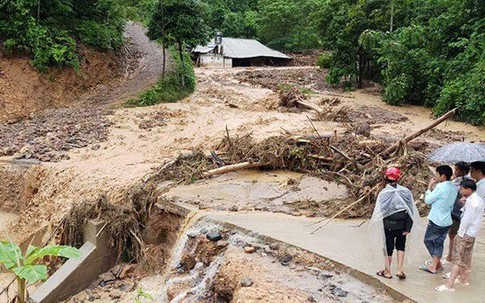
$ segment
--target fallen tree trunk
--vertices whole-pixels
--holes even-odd
[[[237,164],[229,165],[214,169],[208,171],[203,174],[203,176],[207,178],[208,177],[212,176],[240,170],[256,168],[264,166],[264,164],[260,163],[243,162]]]
[[[388,155],[392,153],[397,150],[400,146],[407,144],[410,141],[420,136],[445,121],[451,117],[456,113],[457,109],[458,108],[455,108],[434,121],[433,123],[426,127],[408,136],[397,142],[382,153],[383,156]]]

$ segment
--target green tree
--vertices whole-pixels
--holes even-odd
[[[8,270],[15,274],[18,288],[17,297],[20,303],[25,303],[28,296],[26,288],[26,283],[35,283],[39,281],[45,281],[48,277],[48,269],[46,265],[38,263],[42,262],[43,258],[49,256],[54,256],[68,258],[78,258],[81,254],[79,250],[70,246],[52,245],[41,248],[33,246],[29,246],[25,254],[23,256],[18,245],[12,242],[4,242],[0,242],[0,265],[3,264],[6,268]]]
[[[148,32],[148,36],[152,39],[160,39],[164,45],[172,46],[176,44],[178,49],[179,55],[183,69],[181,77],[181,83],[185,88],[186,78],[188,77],[184,61],[184,47],[192,48],[207,41],[209,34],[209,28],[204,21],[203,17],[206,13],[201,2],[197,0],[160,0],[149,23]]]

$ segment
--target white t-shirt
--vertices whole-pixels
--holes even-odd
[[[476,238],[480,230],[482,224],[484,211],[485,207],[485,203],[483,199],[475,191],[471,196],[467,198],[465,205],[462,209],[462,217],[460,222],[460,226],[458,232],[458,236],[463,237],[466,235]]]
[[[483,179],[482,179],[475,184],[477,184],[477,188],[476,192],[484,201],[485,199],[485,178]]]

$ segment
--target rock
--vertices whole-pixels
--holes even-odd
[[[196,238],[199,234],[199,233],[195,231],[192,231],[190,232],[186,235],[190,238]]]
[[[228,246],[229,244],[229,242],[227,241],[219,241],[216,245],[217,248],[224,248]]]
[[[238,211],[238,207],[234,205],[235,206],[230,207],[229,210],[229,211],[233,212],[237,212]]]
[[[105,273],[104,273],[99,276],[99,277],[102,281],[106,283],[111,282],[116,280],[116,278],[114,274],[110,271]]]
[[[94,150],[99,150],[101,146],[98,144],[96,144],[92,146],[91,149]]]
[[[340,297],[347,297],[348,293],[348,292],[344,290],[339,287],[334,288],[331,292],[334,295]]]
[[[208,233],[208,229],[206,228],[202,228],[200,231],[201,234],[207,234]]]
[[[218,241],[222,239],[222,237],[220,233],[218,232],[208,232],[206,236],[208,240],[213,241]]]
[[[310,295],[307,299],[308,302],[312,302],[313,303],[317,302],[315,298],[314,297]]]
[[[280,259],[280,263],[284,266],[288,266],[293,258],[291,258],[293,257],[288,255],[286,256],[285,256]]]
[[[135,270],[136,266],[135,264],[131,264],[123,267],[119,276],[120,279],[124,279],[128,277],[133,277],[134,275]]]
[[[279,248],[279,243],[271,243],[269,246],[270,249],[273,250],[278,250]]]
[[[252,246],[248,246],[244,247],[245,254],[246,253],[250,254],[255,252],[257,250]]]
[[[295,216],[301,216],[301,212],[297,211],[295,211],[290,213],[292,214],[290,215]]]
[[[109,295],[112,299],[117,299],[121,298],[122,294],[123,293],[119,290],[115,289],[111,291]]]
[[[251,287],[254,283],[252,279],[248,277],[244,277],[241,281],[241,283],[240,283],[242,287]]]

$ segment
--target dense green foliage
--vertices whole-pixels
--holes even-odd
[[[47,0],[41,1],[19,0],[0,0],[0,42],[6,54],[25,53],[32,55],[32,64],[41,71],[46,71],[49,66],[71,66],[77,68],[79,64],[79,58],[77,52],[79,42],[96,47],[102,50],[117,48],[122,44],[123,17],[116,0]]]
[[[220,31],[227,37],[248,38],[256,38],[269,46],[280,50],[293,51],[300,51],[320,47],[320,40],[315,28],[316,23],[314,19],[309,16],[309,12],[313,11],[319,3],[327,0],[213,0],[203,0],[207,7],[205,18],[213,32]]]
[[[148,106],[163,103],[175,102],[189,96],[195,89],[196,81],[194,71],[193,64],[188,53],[184,53],[184,67],[182,66],[182,62],[179,57],[176,49],[173,46],[170,50],[171,57],[174,59],[175,67],[175,72],[169,74],[158,81],[156,85],[145,92],[141,93],[137,98],[128,100],[125,105],[126,107]],[[185,80],[185,85],[182,85],[182,76]]]

